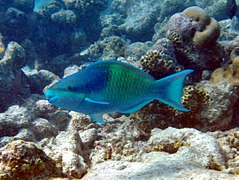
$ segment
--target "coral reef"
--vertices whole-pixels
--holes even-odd
[[[77,179],[156,179],[160,178],[167,179],[239,179],[239,129],[239,108],[239,57],[238,18],[239,12],[231,12],[226,0],[193,1],[157,0],[138,1],[132,0],[52,0],[43,7],[34,9],[34,0],[0,0],[0,149],[0,179],[52,179],[56,178]],[[61,109],[52,105],[43,97],[43,93],[49,85],[64,77],[83,69],[90,63],[100,59],[113,59],[129,63],[142,69],[151,75],[158,79],[187,68],[194,69],[195,73],[190,74],[186,79],[183,90],[182,103],[191,112],[181,112],[167,106],[155,100],[137,112],[132,114],[113,113],[108,115],[104,115],[105,125],[93,123],[88,115]]]
[[[193,68],[198,70],[207,69],[214,69],[218,67],[222,61],[221,49],[220,45],[216,43],[216,41],[220,34],[219,26],[216,20],[210,18],[204,10],[198,7],[190,7],[185,10],[181,13],[177,13],[171,17],[168,23],[168,29],[167,36],[174,44],[176,57],[179,63],[185,67]]]

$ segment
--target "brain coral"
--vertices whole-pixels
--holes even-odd
[[[168,22],[168,26],[167,37],[174,43],[175,53],[179,63],[187,67],[201,70],[206,69],[213,69],[217,68],[222,60],[222,56],[220,51],[221,49],[220,45],[216,43],[216,41],[220,34],[220,30],[217,21],[209,17],[207,13],[202,9],[198,7],[194,6],[184,10],[182,13],[178,13],[172,16]]]
[[[196,31],[193,38],[193,41],[195,45],[201,47],[205,45],[207,46],[211,44],[211,43],[215,43],[217,39],[220,35],[220,28],[218,22],[214,19],[209,17],[209,15],[202,9],[196,6],[192,6],[194,7],[190,7],[183,11],[182,13],[193,20],[196,26]]]

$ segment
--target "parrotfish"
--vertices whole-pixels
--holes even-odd
[[[158,80],[157,80],[142,70],[126,63],[112,60],[105,60],[103,61],[98,61],[89,65],[84,69],[60,80],[54,84],[46,91],[45,95],[49,102],[64,109],[71,110],[87,114],[91,117],[92,120],[101,124],[105,123],[102,116],[103,114],[116,112],[123,113],[133,113],[140,109],[147,104],[156,99],[178,110],[188,112],[189,110],[184,107],[181,102],[182,90],[185,77],[194,70],[189,69],[176,73]]]

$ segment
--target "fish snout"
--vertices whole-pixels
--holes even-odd
[[[49,101],[48,102],[52,103],[53,101],[57,99],[56,95],[55,94],[51,92],[52,91],[48,89],[45,94],[45,98]]]

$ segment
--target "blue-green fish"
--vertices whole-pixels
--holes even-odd
[[[84,69],[59,81],[53,85],[46,91],[45,95],[49,102],[62,108],[84,113],[90,115],[91,119],[103,125],[104,123],[102,115],[106,113],[118,112],[123,113],[131,113],[138,110],[155,99],[156,99],[177,109],[186,112],[190,110],[184,108],[181,102],[183,83],[186,76],[194,70],[185,70],[166,77],[156,81],[153,77],[141,70],[131,65],[113,60],[106,60],[104,61],[98,61],[90,65]]]

